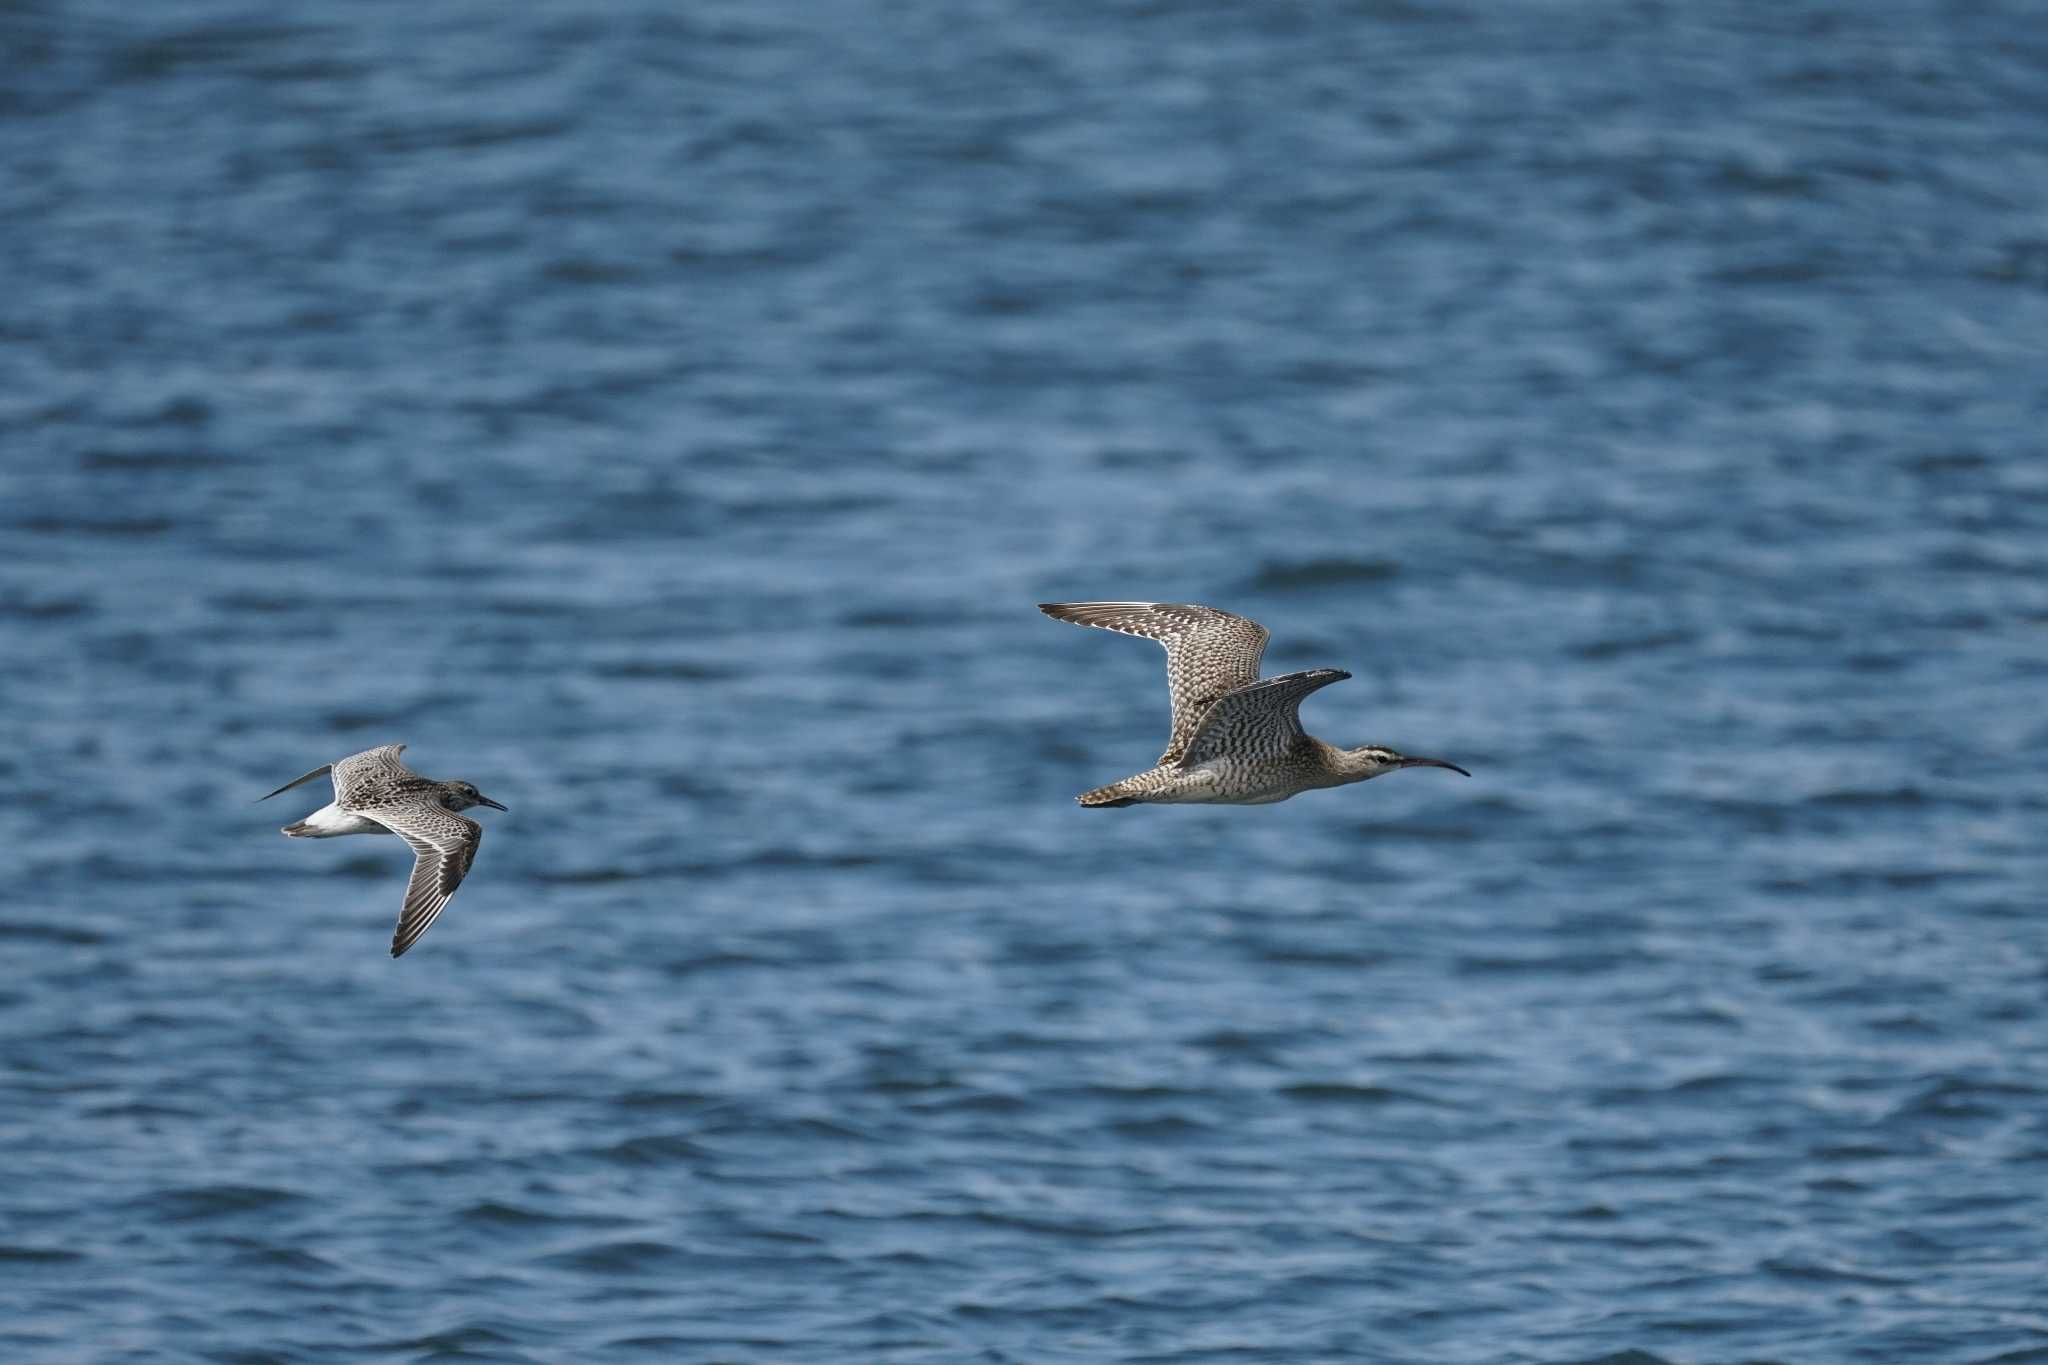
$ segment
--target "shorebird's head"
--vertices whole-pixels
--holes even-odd
[[[441,783],[442,803],[450,811],[458,811],[476,806],[485,806],[503,811],[508,809],[496,801],[482,795],[474,785],[460,780]]]
[[[1345,751],[1345,756],[1356,775],[1352,780],[1366,780],[1401,768],[1422,767],[1436,767],[1449,769],[1469,777],[1469,773],[1457,765],[1438,759],[1403,755],[1384,746],[1367,745]]]

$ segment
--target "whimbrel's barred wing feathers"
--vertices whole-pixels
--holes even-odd
[[[1208,709],[1220,697],[1257,680],[1259,663],[1269,635],[1265,628],[1246,618],[1197,604],[1132,602],[1075,602],[1040,604],[1040,611],[1054,618],[1152,639],[1166,647],[1173,720],[1170,741],[1159,761],[1162,766],[1179,762]]]
[[[376,808],[362,813],[402,837],[417,856],[390,950],[393,957],[401,956],[428,928],[454,894],[473,863],[482,833],[481,826],[427,799]]]
[[[333,767],[333,764],[324,764],[317,768],[275,790],[259,800],[265,800],[329,774]]]
[[[1302,700],[1317,689],[1352,676],[1338,669],[1315,669],[1272,677],[1226,694],[1210,707],[1180,760],[1183,767],[1226,756],[1251,761],[1282,758],[1304,734],[1297,711]]]
[[[424,780],[405,766],[398,758],[406,746],[402,744],[391,744],[364,751],[341,760],[332,765],[337,804],[346,809],[356,809],[388,799],[396,791],[403,791],[409,784],[424,784]]]

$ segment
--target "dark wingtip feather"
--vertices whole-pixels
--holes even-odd
[[[326,764],[307,773],[291,782],[256,800],[253,804],[262,802],[318,778],[330,775],[333,764]]]

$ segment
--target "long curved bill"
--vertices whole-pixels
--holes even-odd
[[[1419,757],[1403,757],[1397,766],[1403,768],[1422,766],[1430,766],[1448,769],[1469,777],[1471,774],[1466,770],[1452,763],[1438,759]]]

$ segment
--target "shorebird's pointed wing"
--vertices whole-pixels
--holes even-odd
[[[473,863],[483,830],[480,825],[426,799],[383,806],[359,812],[402,837],[417,855],[390,951],[393,958],[404,954],[427,929],[452,897]]]
[[[265,800],[329,774],[333,767],[333,764],[324,764],[317,768],[275,790],[259,800]]]
[[[408,783],[425,783],[422,779],[398,760],[405,744],[390,744],[362,752],[338,761],[333,765],[336,802],[346,810],[370,804]]]
[[[1197,604],[1130,602],[1040,603],[1040,610],[1053,618],[1152,639],[1164,645],[1173,715],[1170,742],[1159,760],[1160,766],[1180,762],[1188,744],[1209,708],[1222,696],[1257,680],[1260,659],[1270,633],[1254,621]]]
[[[1254,761],[1283,757],[1304,734],[1297,711],[1302,700],[1317,689],[1352,676],[1338,669],[1315,669],[1272,677],[1226,694],[1211,706],[1192,737],[1180,762],[1183,767],[1222,757]]]

